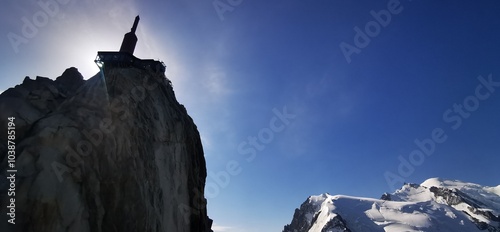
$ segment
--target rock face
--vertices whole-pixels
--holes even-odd
[[[450,206],[463,208],[464,212],[470,216],[470,217],[478,227],[478,228],[482,230],[493,231],[500,231],[500,217],[498,214],[496,215],[489,209],[487,204],[482,202],[455,188],[451,189],[443,187],[439,187],[431,186],[428,190],[433,193],[435,197],[440,199]]]
[[[310,231],[327,232],[351,232],[343,218],[338,214],[332,212],[329,206],[332,202],[328,199],[332,196],[326,193],[318,196],[311,196],[301,205],[299,209],[295,209],[293,216],[292,222],[283,229],[283,232],[306,232]]]
[[[312,229],[313,225],[318,224],[318,218],[320,214],[324,213],[321,206],[324,201],[330,196],[323,195],[319,196],[312,196],[308,197],[306,201],[301,204],[300,208],[295,209],[294,215],[290,224],[284,226],[283,232],[308,232],[339,231],[350,231],[345,224],[345,222],[336,214],[332,214],[332,217],[326,219],[328,220],[319,222],[322,228],[314,230]],[[313,198],[317,198],[321,197],[320,201],[313,200]],[[332,230],[335,228],[337,230]],[[331,228],[331,230],[327,230]]]
[[[1,231],[83,231],[157,231],[180,232],[210,232],[212,221],[207,217],[204,193],[206,167],[200,137],[196,127],[183,106],[178,103],[169,80],[161,73],[133,68],[108,68],[85,82],[75,68],[70,68],[54,81],[47,78],[37,77],[35,81],[26,78],[23,83],[4,92],[0,97],[0,125],[7,125],[7,117],[15,117],[16,131],[16,152],[15,225],[7,223],[7,219],[1,221]],[[0,145],[1,174],[0,183],[0,201],[6,206],[11,197],[7,195],[9,185],[6,181],[7,153],[6,142]],[[0,210],[2,218],[9,212],[3,206]],[[6,133],[0,133],[1,141],[7,141]]]
[[[51,112],[55,111],[58,106],[70,96],[74,94],[76,90],[84,84],[83,78],[76,68],[69,68],[59,77],[54,81],[48,78],[37,76],[34,81],[26,77],[21,85],[9,89],[0,95],[0,113],[2,117],[0,119],[1,125],[7,125],[7,117],[16,117],[16,134],[18,138],[23,138],[34,122]],[[3,160],[5,154],[6,144],[2,142],[0,145],[0,160]],[[7,133],[1,133],[0,136],[1,141],[7,141]]]
[[[285,226],[283,232],[305,232],[309,231],[310,227],[313,222],[314,224],[313,217],[319,209],[318,209],[317,205],[313,205],[310,198],[308,198],[305,202],[301,204],[300,208],[295,209],[294,215],[291,223],[290,224]]]
[[[346,223],[340,215],[336,214],[330,214],[328,207],[326,209],[324,203],[330,203],[327,199],[331,196],[328,194],[323,194],[319,196],[311,196],[301,205],[299,209],[296,209],[292,220],[291,224],[285,226],[283,232],[304,232],[313,231],[328,232],[332,231],[339,232],[351,232],[347,227]],[[322,229],[314,228],[321,224]],[[321,217],[325,214],[329,215],[325,217]]]
[[[336,195],[323,194],[318,196],[310,196],[295,212],[291,224],[285,226],[283,232],[328,232],[351,231],[355,232],[390,231],[425,231],[429,232],[448,231],[486,231],[491,232],[500,231],[500,185],[496,187],[485,187],[477,184],[431,178],[420,184],[405,184],[402,188],[391,194],[387,193],[383,194],[381,199],[376,199]]]

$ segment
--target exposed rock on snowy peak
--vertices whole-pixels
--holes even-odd
[[[485,187],[477,184],[433,178],[425,181],[421,184],[406,184],[400,189],[391,194],[386,193],[379,199],[366,198],[323,194],[319,196],[310,196],[295,212],[291,224],[285,226],[283,232],[326,232],[349,231],[355,232],[388,231],[398,232],[403,231],[425,231],[429,232],[448,231],[500,231],[500,185],[496,187]]]
[[[339,214],[331,213],[331,207],[332,199],[328,200],[331,196],[327,194],[323,194],[318,196],[311,196],[301,205],[299,209],[296,209],[291,224],[285,226],[283,232],[297,232],[320,231],[351,231],[346,227],[346,223]]]
[[[474,222],[481,230],[496,231],[500,231],[500,203],[499,194],[500,196],[499,186],[493,188],[489,187],[485,187],[471,183],[465,183],[454,181],[441,180],[437,178],[432,178],[421,184],[427,187],[437,200],[446,204],[469,215]]]
[[[0,94],[0,124],[7,125],[7,117],[15,117],[16,131],[16,152],[15,225],[6,222],[7,207],[0,208],[1,219],[0,231],[26,231],[49,232],[77,231],[81,232],[98,231],[151,231],[210,232],[211,220],[207,217],[204,193],[206,169],[200,137],[196,127],[183,106],[178,103],[169,80],[161,73],[135,68],[107,67],[104,72],[85,81],[75,68],[70,68],[54,81],[47,78],[37,77],[34,81],[28,78],[21,84]],[[0,199],[3,206],[7,205],[10,198],[7,194],[9,185],[6,181],[7,149],[3,141],[0,150]],[[0,133],[1,140],[6,141],[4,133]]]

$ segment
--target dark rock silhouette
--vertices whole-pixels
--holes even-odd
[[[170,82],[163,73],[131,67],[125,68],[113,67],[85,81],[75,68],[70,68],[54,81],[47,78],[38,77],[34,80],[26,78],[22,84],[8,90],[0,95],[0,124],[7,125],[7,117],[16,117],[16,198],[16,225],[7,224],[5,207],[0,208],[0,213],[4,219],[0,223],[0,231],[34,231],[38,232],[81,231],[157,231],[180,232],[209,232],[212,221],[207,217],[204,190],[206,175],[206,166],[199,134],[195,125],[183,106],[177,102]],[[6,180],[7,154],[6,142],[0,145],[0,195],[1,205],[7,205],[7,184]],[[6,133],[0,133],[0,140],[6,141]]]
[[[122,42],[121,49],[120,47],[120,52],[126,52],[132,54],[134,53],[135,47],[138,40],[137,36],[135,34],[140,18],[139,16],[136,16],[135,20],[130,32],[126,33]]]

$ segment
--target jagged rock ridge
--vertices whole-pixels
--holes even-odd
[[[211,231],[211,220],[207,217],[204,190],[206,174],[205,162],[199,134],[195,125],[183,106],[178,103],[169,80],[161,73],[133,68],[118,68],[111,68],[85,81],[75,68],[70,68],[54,81],[47,78],[38,77],[34,80],[26,78],[22,84],[8,90],[0,95],[1,123],[5,126],[7,117],[16,117],[17,152],[16,225],[8,224],[2,219],[2,231],[159,231],[200,232]],[[3,142],[0,147],[1,170],[0,197],[3,206],[8,199],[5,173],[7,149]],[[6,208],[1,208],[0,213],[6,216]],[[2,132],[1,141],[7,140]]]
[[[326,232],[349,231],[355,232],[374,231],[437,231],[500,231],[500,185],[496,187],[484,187],[477,184],[431,178],[420,184],[405,184],[402,188],[391,194],[387,193],[383,194],[380,200],[376,199],[324,194],[310,197],[295,211],[291,224],[285,226],[283,232]]]

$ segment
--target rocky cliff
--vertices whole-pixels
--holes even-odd
[[[195,125],[183,106],[177,102],[170,82],[163,73],[135,68],[116,68],[107,69],[86,81],[75,68],[69,68],[56,80],[40,77],[32,80],[27,77],[21,84],[0,94],[0,128],[7,128],[8,117],[14,117],[16,140],[14,169],[8,166],[13,161],[8,156],[7,133],[0,133],[0,169],[1,231],[34,231],[38,232],[81,231],[157,231],[180,232],[211,232],[211,220],[207,217],[204,190],[206,174],[205,160],[199,134]],[[7,221],[12,218],[12,208],[6,207],[15,199],[15,220]],[[7,177],[15,174],[15,191]],[[8,195],[14,191],[15,197]],[[15,173],[6,171],[16,169]]]

